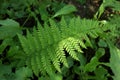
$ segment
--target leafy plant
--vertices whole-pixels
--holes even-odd
[[[18,43],[16,37],[18,32],[20,35],[22,32],[21,27],[20,29],[19,23],[18,23],[15,21],[11,19],[7,19],[5,20],[0,20],[0,26],[1,24],[0,29],[0,42],[1,40],[0,49],[0,62],[1,60],[0,65],[0,70],[1,68],[0,73],[0,78],[3,80],[15,80],[16,76],[15,78],[15,73],[12,72],[12,69],[14,66],[19,67],[14,64],[15,63],[18,61],[16,60],[20,58],[20,54],[18,57],[18,53],[21,53],[22,50],[20,50],[19,41]]]
[[[21,44],[26,55],[24,56],[26,56],[24,61],[26,62],[25,64],[31,68],[36,76],[38,76],[40,72],[43,75],[47,74],[46,73],[46,71],[49,75],[55,72],[56,70],[60,72],[61,74],[61,70],[60,68],[61,62],[64,66],[68,67],[67,57],[66,55],[68,54],[74,59],[78,61],[79,61],[78,55],[81,53],[83,53],[82,49],[87,47],[85,46],[86,42],[88,44],[87,46],[92,46],[90,39],[88,36],[88,34],[91,38],[95,38],[99,36],[97,35],[103,34],[103,30],[102,29],[99,25],[99,22],[97,21],[83,19],[85,20],[83,20],[79,18],[74,18],[69,21],[69,23],[67,23],[63,17],[60,23],[61,24],[57,24],[52,20],[50,18],[50,26],[48,26],[45,22],[44,27],[44,29],[39,23],[38,26],[38,30],[34,29],[32,35],[28,30],[27,32],[27,36],[25,37],[19,34],[18,36],[20,40]],[[93,67],[95,67],[98,65],[93,62],[96,66]],[[95,61],[97,61],[96,58],[95,56]],[[51,68],[53,67],[53,64],[55,68]],[[92,65],[92,62],[89,63]],[[93,69],[91,68],[89,68],[88,66],[89,69]],[[85,42],[83,40],[87,41]],[[100,57],[99,54],[98,57]],[[82,23],[82,27],[81,25]],[[87,70],[87,66],[86,68]],[[89,71],[88,69],[87,71]],[[60,26],[57,26],[58,25]]]
[[[110,79],[119,80],[119,75],[120,73],[119,68],[120,56],[119,58],[120,51],[118,45],[119,45],[116,39],[119,39],[119,22],[120,18],[117,14],[117,16],[110,17],[108,21],[98,21],[98,20],[104,12],[105,7],[109,6],[113,9],[119,11],[118,1],[114,0],[103,0],[103,2],[95,16],[95,20],[86,19],[82,19],[79,17],[73,17],[74,15],[70,13],[77,11],[76,10],[75,6],[71,5],[66,5],[63,1],[59,2],[54,0],[29,0],[19,1],[19,5],[16,5],[16,1],[12,0],[8,1],[3,0],[3,4],[0,5],[1,13],[1,19],[5,18],[7,13],[11,19],[0,20],[0,70],[0,79],[5,80],[30,80],[34,79],[43,80],[96,80],[106,80]],[[13,20],[12,19],[17,19],[25,17],[27,16],[23,22],[23,27],[26,22],[29,22],[30,17],[34,17],[37,24],[32,24],[36,27],[27,29],[20,27],[19,23]],[[76,0],[84,4],[85,0]],[[18,11],[21,14],[17,14]],[[24,5],[21,7],[19,6]]]
[[[1,24],[0,29],[0,40],[2,40],[2,42],[0,46],[0,54],[3,54],[3,52],[7,46],[12,46],[13,48],[13,44],[15,46],[13,41],[13,37],[15,37],[17,33],[20,33],[21,35],[22,32],[20,28],[18,23],[11,19],[7,19],[5,20],[1,20],[0,23]]]
[[[26,0],[22,1],[21,0],[15,1],[17,0],[11,0],[7,1],[3,0],[2,2],[3,2],[0,7],[1,10],[0,15],[3,15],[1,16],[0,17],[1,19],[5,17],[7,14],[9,17],[10,18],[14,18],[12,19],[19,18],[20,18],[26,15],[27,14],[29,14],[23,10],[27,7],[26,4]],[[19,2],[19,3],[18,4],[18,2]]]

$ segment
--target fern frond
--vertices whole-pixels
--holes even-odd
[[[92,46],[90,39],[91,38],[95,38],[99,36],[99,35],[103,33],[103,29],[99,26],[99,22],[93,20],[89,20],[83,19],[82,21],[79,17],[77,18],[73,18],[69,21],[67,23],[63,16],[60,22],[61,23],[56,24],[52,19],[49,20],[50,24],[49,26],[46,22],[44,25],[44,27],[42,27],[39,23],[37,29],[34,28],[33,33],[29,33],[31,32],[27,31],[27,37],[25,37],[19,34],[18,36],[19,38],[24,51],[26,54],[26,59],[26,63],[33,71],[36,75],[37,77],[40,72],[45,75],[46,73],[48,74],[52,74],[49,72],[53,72],[53,74],[56,70],[60,72],[61,72],[61,68],[60,70],[61,65],[59,64],[62,64],[67,67],[69,67],[68,64],[67,56],[65,55],[68,55],[74,59],[78,61],[79,61],[78,54],[83,53],[82,49],[85,48],[87,48],[87,46]],[[87,45],[84,43],[89,43],[89,45],[85,46]]]
[[[38,35],[40,43],[40,44],[43,50],[46,46],[47,48],[46,42],[47,44],[47,42],[45,38],[45,36],[43,36],[45,31],[44,32],[44,28],[39,26],[38,27]]]
[[[36,48],[32,46],[36,46],[35,43],[35,42],[33,38],[33,34],[32,36],[28,30],[27,29],[27,34],[26,38],[28,39],[27,42],[29,44],[27,44],[29,47],[30,52],[33,53],[36,51]],[[32,44],[31,45],[31,43],[32,43]]]
[[[49,23],[50,21],[50,28],[53,38],[53,39],[55,43],[61,40],[61,33],[58,27],[54,21],[50,19]]]
[[[39,76],[39,68],[37,64],[36,63],[36,57],[34,55],[33,58],[32,56],[30,60],[31,64],[31,67],[33,71],[36,76]]]
[[[64,46],[65,50],[71,55],[71,57],[77,60],[79,60],[75,51],[76,50],[80,51],[81,53],[82,51],[80,48],[80,46],[78,46],[79,43],[76,44],[76,42],[74,38],[69,38],[66,40],[66,44]]]
[[[58,46],[56,50],[56,52],[57,56],[61,63],[62,62],[67,68],[68,66],[68,65],[67,61],[64,50],[64,47],[63,47],[65,43],[63,42],[65,41],[61,41]]]
[[[41,57],[39,53],[36,55],[36,66],[38,66],[39,70],[38,71],[43,75],[47,74],[46,73],[46,71],[45,71],[43,66],[41,65],[42,63]]]
[[[48,55],[53,63],[54,67],[60,72],[61,72],[60,67],[60,63],[56,55],[55,51],[51,48],[47,48]],[[51,53],[52,53],[52,54],[51,55]]]
[[[30,49],[29,46],[25,46],[29,44],[28,43],[25,37],[19,34],[18,35],[19,38],[24,51],[27,55],[30,53]]]

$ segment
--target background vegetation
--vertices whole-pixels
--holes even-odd
[[[120,78],[120,0],[0,0],[0,80],[119,80]]]

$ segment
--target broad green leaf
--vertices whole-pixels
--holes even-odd
[[[4,20],[0,20],[0,26],[1,24],[0,29],[0,39],[12,38],[13,37],[18,33],[21,33],[21,30],[19,26],[19,25],[20,24],[15,21],[11,19],[8,19]]]
[[[111,68],[113,73],[114,73],[113,79],[116,80],[120,80],[120,50],[115,46],[114,45],[108,38],[107,41],[108,46],[109,44],[110,52],[110,68]]]
[[[8,19],[4,20],[0,20],[0,24],[4,26],[19,26],[19,24],[15,21],[11,19]]]
[[[78,10],[74,7],[76,6],[71,5],[67,5],[65,6],[57,12],[55,14],[53,17],[53,18],[58,16],[68,14],[76,11]]]
[[[110,66],[114,74],[113,79],[116,80],[120,80],[120,50],[110,43],[109,42],[110,51],[110,55],[111,53],[110,58]]]
[[[18,70],[17,70],[15,74],[16,74],[16,80],[26,80],[27,77],[32,77],[32,70],[27,67],[23,67],[21,68]]]

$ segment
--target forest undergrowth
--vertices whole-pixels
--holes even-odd
[[[0,0],[0,80],[120,80],[120,0],[16,0]]]

